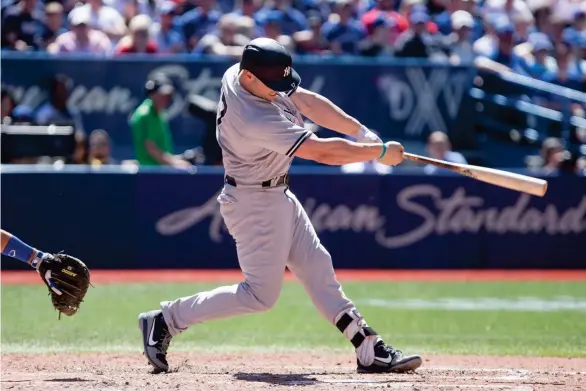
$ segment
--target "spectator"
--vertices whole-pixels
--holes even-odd
[[[514,25],[514,41],[516,44],[526,42],[528,39],[530,33],[533,32],[535,20],[532,13],[523,13],[515,14],[511,19]]]
[[[439,131],[435,131],[429,135],[427,143],[427,152],[430,157],[436,159],[454,163],[467,164],[467,161],[461,153],[452,151],[451,144],[447,135],[443,132]],[[431,174],[437,172],[437,167],[431,165],[427,165],[423,168],[427,174]]]
[[[60,3],[54,2],[50,2],[45,6],[46,19],[42,35],[43,47],[46,48],[55,41],[58,36],[68,31],[67,30],[64,25],[63,7]]]
[[[149,32],[151,28],[152,20],[146,15],[137,15],[131,20],[129,25],[130,35],[125,37],[120,41],[116,50],[116,55],[120,55],[132,53],[135,54],[150,54],[157,53],[158,51],[156,44],[150,37]]]
[[[141,165],[167,165],[182,168],[186,168],[190,166],[187,162],[173,155],[173,142],[167,119],[163,116],[163,111],[169,106],[174,90],[172,83],[165,75],[157,75],[152,79],[147,81],[145,85],[147,97],[133,113],[130,120],[136,155],[137,162]]]
[[[237,0],[234,13],[241,16],[246,16],[250,17],[254,19],[255,15],[261,7],[261,0]]]
[[[291,0],[269,0],[264,7],[257,12],[256,17],[257,23],[262,24],[268,13],[276,10],[283,13],[283,18],[281,25],[282,34],[289,36],[293,35],[294,33],[308,29],[307,21],[305,15],[300,11],[292,7]]]
[[[308,17],[309,30],[300,31],[294,34],[293,38],[298,54],[315,54],[326,53],[330,51],[330,45],[327,39],[322,35],[323,19],[319,14],[314,14]]]
[[[361,41],[366,38],[366,32],[360,23],[353,18],[354,12],[353,6],[350,0],[336,0],[334,11],[330,16],[328,20],[322,27],[322,34],[330,43],[332,52],[336,54],[358,54],[358,49]]]
[[[535,20],[535,27],[537,31],[549,34],[549,23],[552,13],[551,4],[553,3],[549,0],[534,0],[531,5],[532,12],[534,16]]]
[[[432,40],[430,36],[427,32],[426,24],[429,20],[429,15],[422,12],[416,12],[410,15],[409,20],[411,26],[410,29],[400,35],[396,43],[396,49],[395,54],[397,57],[420,58],[428,58],[431,53],[431,48]]]
[[[477,4],[478,0],[449,0],[444,11],[438,14],[433,16],[434,21],[438,28],[438,32],[446,36],[452,33],[452,14],[457,11],[466,11],[471,15],[474,21],[474,25],[471,38],[475,40],[481,37],[483,32],[482,20],[479,16],[478,8]]]
[[[255,14],[260,10],[262,0],[237,0],[233,14],[240,16],[240,21],[239,34],[246,36],[252,39],[263,36],[262,30],[257,22]]]
[[[444,10],[438,13],[432,11],[432,7],[430,7],[430,12],[432,16],[433,20],[438,28],[438,32],[445,36],[447,36],[452,33],[452,26],[451,17],[453,13],[456,9],[457,11],[456,4],[460,1],[455,0],[447,1],[446,7],[442,9]]]
[[[374,24],[375,22],[381,14],[385,14],[390,18],[390,22],[393,26],[390,43],[393,45],[400,34],[408,30],[409,24],[408,20],[402,15],[395,11],[395,0],[376,0],[375,7],[374,7],[363,15],[361,20],[368,34],[371,34],[374,28]]]
[[[71,31],[64,33],[57,37],[54,43],[49,45],[48,52],[54,54],[72,53],[79,54],[109,55],[112,51],[112,46],[108,37],[101,31],[91,29],[89,26],[89,15],[85,13],[78,13],[70,16]]]
[[[549,25],[548,23],[547,28],[545,31],[550,37],[552,41],[555,44],[564,40],[563,34],[565,29],[567,25],[567,21],[563,19],[558,15],[552,14],[549,20]]]
[[[113,44],[115,44],[126,34],[126,28],[124,19],[120,13],[114,8],[104,5],[102,0],[87,0],[88,2],[84,5],[75,8],[69,13],[70,20],[75,19],[80,19],[89,20],[89,27],[95,30],[99,30],[107,35]]]
[[[215,0],[200,0],[198,7],[187,12],[177,19],[176,24],[178,28],[182,31],[188,51],[193,50],[201,38],[205,35],[213,32],[222,15],[219,11],[215,9]]]
[[[160,18],[160,22],[153,25],[152,31],[152,35],[159,53],[165,54],[180,53],[185,51],[185,47],[182,35],[180,33],[173,29],[173,19],[175,15],[176,6],[174,2],[168,0],[163,3],[159,9]]]
[[[222,16],[218,23],[217,32],[213,33],[207,34],[199,41],[193,52],[193,53],[204,54],[210,54],[228,56],[239,58],[242,54],[243,49],[249,39],[237,33],[240,16],[233,14],[227,14]]]
[[[21,104],[13,108],[12,115],[12,124],[36,124],[34,118],[34,113],[33,109],[26,105]]]
[[[275,10],[263,13],[263,18],[261,22],[263,29],[263,36],[276,40],[278,42],[290,51],[294,51],[294,43],[291,37],[283,34],[282,27],[285,19],[285,15],[282,11]]]
[[[378,19],[374,22],[372,34],[369,35],[360,45],[360,53],[361,55],[370,57],[382,55],[393,55],[393,49],[390,44],[393,25],[392,26],[392,21],[386,14],[381,14]]]
[[[529,54],[523,55],[514,70],[517,72],[533,78],[542,79],[547,74],[553,74],[557,67],[556,61],[550,54],[553,50],[553,46],[546,34],[540,33],[535,33],[530,36],[528,43],[531,51]]]
[[[66,160],[66,164],[76,164],[83,165],[88,164],[88,141],[85,132],[81,131],[76,131],[74,135],[75,141],[75,145],[73,155]]]
[[[238,20],[237,29],[237,34],[247,38],[249,40],[251,40],[262,36],[260,28],[256,25],[256,21],[252,18],[247,16],[239,16]],[[233,13],[234,16],[238,14]]]
[[[3,10],[2,14],[2,49],[17,50],[22,51],[39,49],[43,47],[41,33],[43,26],[40,17],[36,15],[35,8],[37,4],[37,0],[21,0],[18,3]]]
[[[581,38],[586,36],[586,11],[580,10],[575,13],[571,26],[566,28],[563,33],[564,40],[571,42],[580,42]]]
[[[420,12],[428,14],[429,12],[428,8],[424,4],[423,0],[405,0],[401,2],[400,12],[409,23],[409,16],[413,13]],[[434,34],[438,33],[438,26],[431,19],[427,21],[426,25],[427,33]]]
[[[510,20],[516,20],[516,18],[525,19],[529,17],[533,17],[530,9],[526,1],[522,0],[487,0],[484,5],[484,10],[486,13],[506,15]]]
[[[153,0],[118,0],[116,4],[110,3],[105,4],[114,8],[122,15],[124,19],[126,24],[128,24],[132,18],[138,15],[147,15],[153,20],[157,19],[159,15],[159,10],[157,6],[157,1]],[[105,2],[108,0],[104,0]]]
[[[111,157],[110,139],[108,134],[105,130],[101,129],[96,129],[91,132],[89,138],[89,164],[93,166],[108,165],[119,164],[116,160]]]
[[[479,57],[476,62],[477,66],[486,71],[501,73],[502,72],[507,72],[517,65],[518,60],[513,51],[514,45],[514,29],[507,16],[499,16],[494,25],[496,31],[497,41],[497,48],[493,53],[488,56]]]
[[[471,41],[471,37],[474,26],[474,20],[471,14],[466,11],[460,10],[453,13],[451,17],[452,23],[452,33],[446,38],[446,46],[449,48],[450,62],[455,65],[466,64],[472,64],[474,57],[474,53]]]
[[[580,89],[583,78],[586,76],[583,71],[579,59],[574,55],[571,44],[568,42],[559,42],[555,47],[555,54],[558,67],[557,72],[544,75],[544,80],[566,87],[574,89]]]
[[[14,109],[17,105],[13,94],[8,88],[2,87],[1,91],[1,95],[0,110],[1,110],[0,123],[4,123],[6,118],[12,119],[12,114]]]
[[[541,153],[541,167],[547,171],[553,171],[558,170],[560,166],[564,159],[564,153],[565,149],[561,139],[554,138],[546,138],[542,144]]]
[[[74,126],[75,130],[79,131],[83,131],[83,126],[81,116],[79,112],[68,105],[68,100],[72,84],[72,80],[64,74],[57,74],[49,80],[49,99],[37,109],[35,116],[35,122],[40,125],[69,125]]]
[[[496,30],[496,26],[497,22],[503,16],[496,14],[487,14],[484,19],[484,23],[485,29],[484,35],[474,41],[473,48],[476,55],[481,56],[488,57],[492,56],[497,49],[498,43],[498,39]]]

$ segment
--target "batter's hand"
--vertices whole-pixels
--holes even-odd
[[[391,166],[395,166],[401,163],[403,160],[404,147],[400,143],[391,141],[383,144],[386,146],[386,151],[382,157],[378,159],[382,163]]]

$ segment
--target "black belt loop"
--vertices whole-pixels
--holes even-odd
[[[225,178],[225,183],[226,183],[234,187],[238,187],[237,186],[235,179],[233,177],[226,175]]]
[[[262,188],[269,188],[276,187],[289,184],[289,174],[284,174],[280,176],[260,183]],[[225,179],[225,183],[237,188],[237,181],[232,177],[226,174]]]

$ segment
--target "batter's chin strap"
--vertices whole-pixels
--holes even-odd
[[[364,319],[356,309],[351,310],[343,313],[336,322],[336,326],[353,345],[357,350],[365,339],[369,336],[379,335],[376,331],[367,325]]]

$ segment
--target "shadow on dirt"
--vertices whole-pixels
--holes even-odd
[[[238,373],[234,374],[234,379],[245,381],[266,383],[275,385],[294,386],[305,386],[320,383],[316,378],[308,374],[285,374],[263,373]]]
[[[308,386],[318,384],[337,384],[361,386],[383,386],[388,383],[409,383],[413,384],[423,381],[420,379],[409,378],[401,379],[394,377],[392,380],[387,377],[379,378],[374,377],[353,379],[330,377],[319,379],[313,376],[316,374],[285,374],[263,373],[236,373],[233,377],[237,380],[252,382],[260,382],[274,385],[289,386]]]

